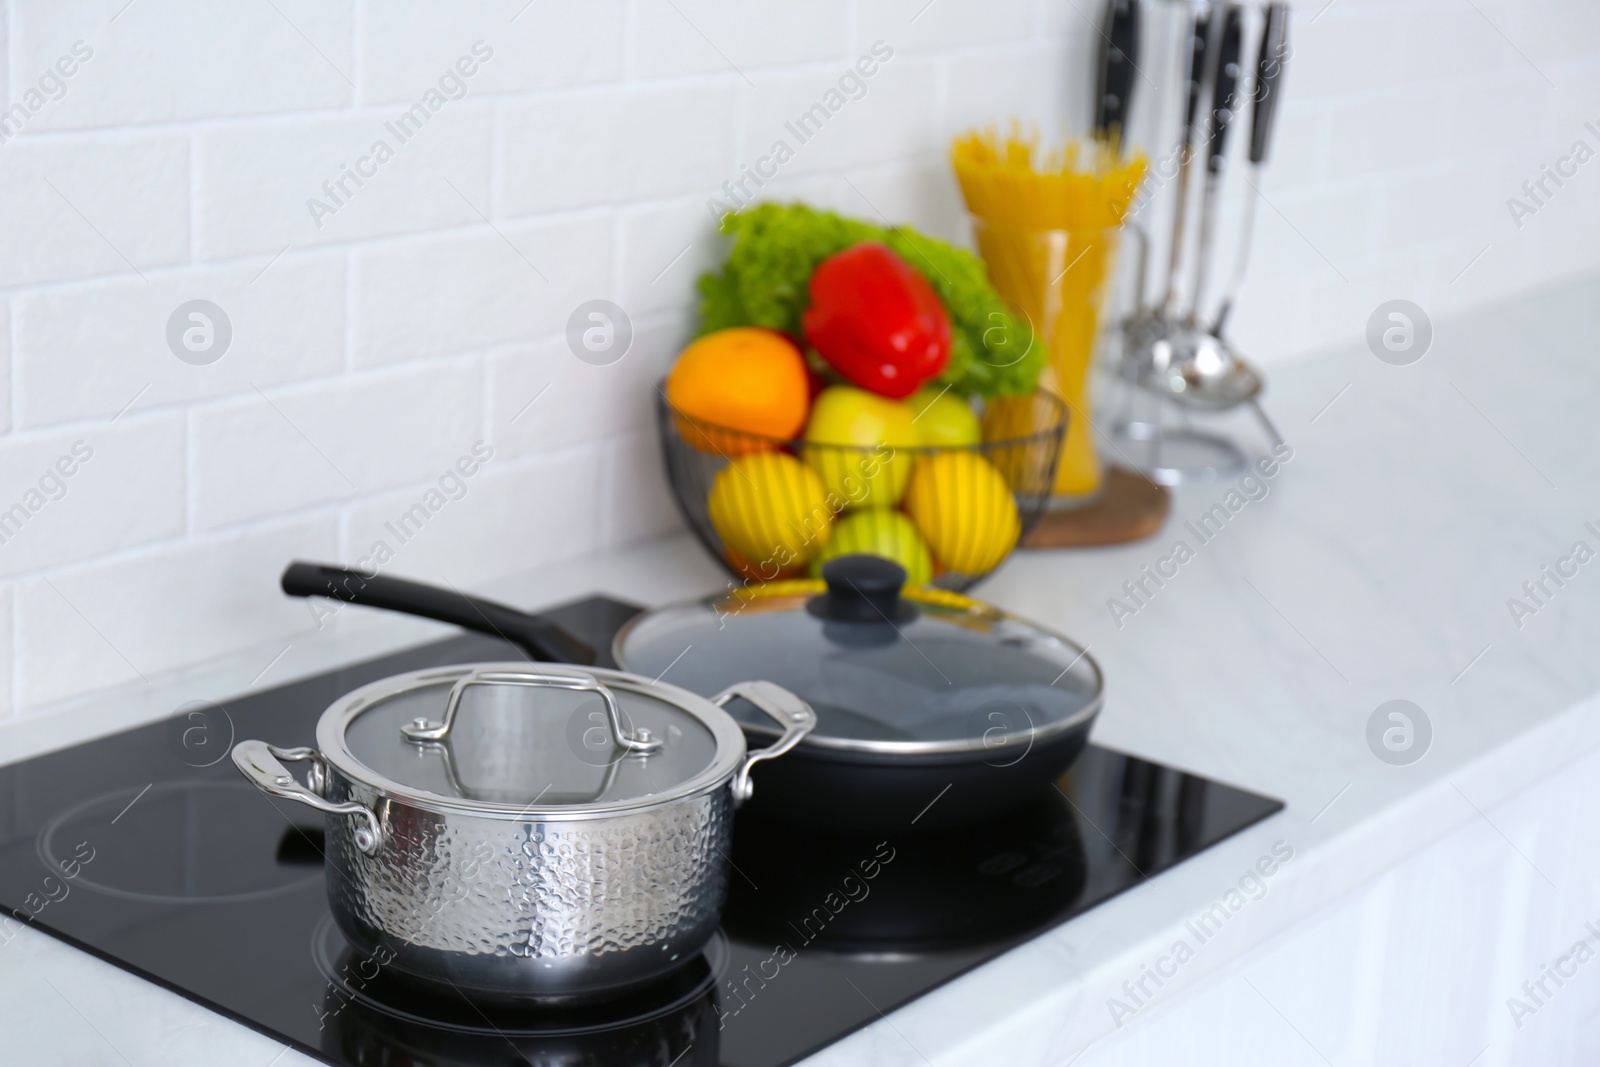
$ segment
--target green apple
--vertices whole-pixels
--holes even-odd
[[[907,571],[907,586],[919,587],[930,581],[933,575],[932,559],[928,548],[913,522],[901,512],[885,507],[871,507],[850,512],[835,525],[828,541],[809,566],[812,577],[820,577],[822,564],[841,555],[868,554],[890,559]]]
[[[818,473],[838,509],[859,506],[894,506],[905,491],[916,458],[911,450],[920,443],[910,406],[849,385],[833,385],[823,390],[814,401],[805,433],[804,460]]]
[[[925,385],[904,402],[915,412],[914,419],[920,444],[927,446],[948,447],[966,447],[980,443],[981,433],[979,419],[965,399],[946,386]]]

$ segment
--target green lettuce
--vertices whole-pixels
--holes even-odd
[[[953,328],[949,363],[936,380],[964,395],[990,398],[1034,392],[1046,358],[1042,345],[1036,345],[1027,320],[1012,313],[991,286],[981,262],[970,253],[905,226],[885,228],[800,204],[763,203],[724,215],[720,230],[735,240],[723,268],[704,273],[699,280],[701,334],[736,326],[761,326],[802,338],[801,316],[809,302],[808,281],[822,259],[862,241],[873,240],[886,244],[926,278],[947,308]]]

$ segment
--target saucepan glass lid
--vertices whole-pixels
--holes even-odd
[[[744,751],[742,740],[720,709],[666,684],[659,686],[615,672],[507,662],[423,671],[373,684],[334,706],[319,727],[319,742],[325,754],[351,776],[426,799],[532,813],[562,809],[613,808],[677,797],[731,771]],[[324,728],[339,732],[336,738],[323,737]]]

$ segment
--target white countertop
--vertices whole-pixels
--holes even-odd
[[[1274,371],[1267,403],[1294,455],[1206,544],[1183,525],[1225,500],[1230,483],[1182,489],[1167,528],[1150,541],[1112,549],[1017,554],[976,594],[1088,642],[1108,674],[1109,695],[1095,741],[1285,799],[1288,810],[924,997],[822,1052],[814,1062],[830,1064],[1066,1063],[1115,1027],[1106,1002],[1170,948],[1186,921],[1220,899],[1279,842],[1294,854],[1143,1010],[1155,1011],[1194,982],[1558,768],[1599,748],[1600,557],[1581,566],[1519,621],[1507,604],[1581,540],[1599,552],[1600,469],[1592,426],[1600,395],[1593,339],[1600,330],[1600,282],[1590,279],[1437,324],[1430,353],[1412,367],[1387,366],[1361,347]],[[30,929],[0,948],[0,1020],[9,1061],[37,1064],[313,1064],[270,1040]],[[280,649],[263,649],[132,694],[103,695],[72,710],[0,724],[0,763],[167,715],[183,700],[239,693],[439,634],[444,627],[366,615],[292,649],[256,680]],[[721,576],[695,545],[679,538],[498,583],[492,594],[536,608],[596,589],[651,604],[711,589]],[[1369,750],[1365,727],[1377,705],[1400,697],[1422,706],[1433,726],[1432,746],[1418,763],[1392,767]],[[1107,602],[1182,541],[1195,553],[1133,614],[1115,620]]]

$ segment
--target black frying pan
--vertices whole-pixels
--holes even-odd
[[[1011,746],[1000,753],[980,747],[928,755],[872,753],[814,746],[803,742],[782,759],[763,762],[751,771],[755,792],[747,807],[758,816],[818,826],[871,830],[933,830],[988,820],[1036,797],[1072,765],[1087,743],[1098,703],[1079,722],[1026,743],[1020,757]],[[349,603],[418,615],[507,640],[521,647],[532,660],[591,664],[596,652],[547,619],[488,600],[416,582],[314,563],[294,562],[285,570],[280,584],[289,596],[323,596]],[[842,557],[829,563],[831,596],[840,603],[824,602],[818,610],[843,612],[839,619],[878,617],[886,603],[891,617],[905,572],[877,557]],[[754,741],[765,744],[772,739],[758,730],[746,729]],[[837,595],[840,583],[852,590],[847,602]],[[736,700],[728,709],[743,720]],[[835,582],[831,576],[848,574],[846,582]]]
[[[992,762],[995,758],[982,750],[942,756],[868,755],[799,745],[780,759],[759,764],[751,773],[755,791],[747,807],[758,815],[812,826],[878,832],[901,830],[932,831],[989,820],[1052,791],[1050,784],[1073,764],[1087,744],[1093,719],[1035,745],[1019,760],[1008,764]]]

